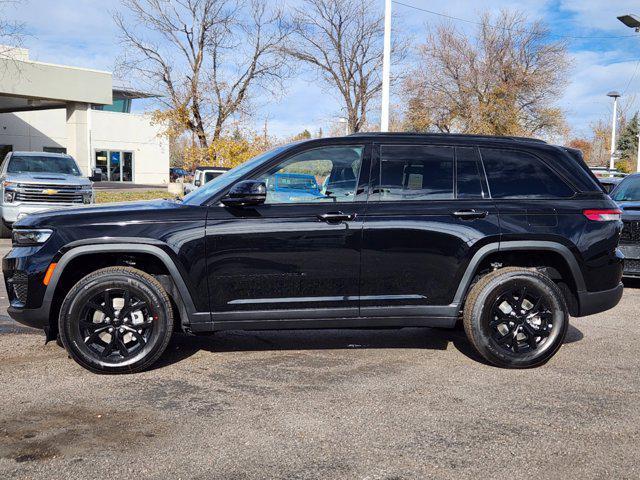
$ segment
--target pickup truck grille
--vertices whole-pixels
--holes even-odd
[[[54,185],[28,185],[22,184],[16,194],[16,201],[31,203],[83,203],[83,196],[81,191],[82,186]]]

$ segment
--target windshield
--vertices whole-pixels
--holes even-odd
[[[269,160],[286,149],[289,145],[285,145],[271,150],[259,155],[236,167],[215,178],[201,187],[184,197],[183,203],[193,205],[201,205],[208,199],[259,165]]]
[[[24,156],[12,155],[7,168],[7,173],[48,173],[67,174],[77,176],[82,175],[74,160],[70,157],[36,156]]]
[[[629,177],[620,183],[616,189],[612,193],[612,199],[619,202],[626,201],[640,201],[640,176],[632,176],[634,177]]]

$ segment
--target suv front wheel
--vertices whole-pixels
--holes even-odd
[[[144,272],[130,267],[110,267],[95,271],[83,278],[69,291],[62,304],[59,319],[59,329],[60,339],[70,355],[82,366],[97,373],[131,373],[146,369],[160,357],[168,344],[173,330],[173,316],[169,295],[156,279]]]
[[[544,363],[556,353],[564,341],[569,321],[568,311],[564,297],[558,286],[548,277],[534,270],[516,267],[507,267],[495,271],[481,278],[472,288],[466,300],[463,316],[463,321],[466,334],[474,348],[489,362],[497,366],[509,368],[524,368],[537,366]]]

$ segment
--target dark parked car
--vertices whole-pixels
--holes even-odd
[[[170,180],[171,182],[175,182],[180,178],[185,178],[189,176],[191,174],[182,168],[172,167],[170,169]]]
[[[161,356],[174,329],[197,335],[227,329],[382,327],[454,327],[461,318],[471,344],[486,360],[498,366],[519,368],[541,365],[562,346],[570,315],[583,316],[610,309],[621,299],[623,258],[617,246],[622,224],[618,207],[602,190],[577,151],[528,139],[456,135],[364,134],[338,138],[318,139],[275,148],[220,176],[179,201],[154,201],[35,213],[15,223],[12,249],[2,263],[10,302],[9,315],[22,323],[44,329],[49,340],[58,336],[72,358],[91,371],[117,373],[138,371],[148,367]],[[341,194],[282,199],[266,188],[280,172],[337,174]]]
[[[628,176],[617,185],[617,187],[609,194],[622,211],[623,229],[620,240],[620,249],[625,256],[623,276],[628,277],[640,277],[640,174],[634,174]]]

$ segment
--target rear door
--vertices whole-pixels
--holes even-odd
[[[457,310],[451,305],[457,288],[471,257],[481,246],[499,239],[499,221],[495,207],[489,195],[477,149],[452,145],[385,143],[375,145],[372,165],[370,193],[363,229],[361,288],[361,316],[391,316],[404,315],[445,316]]]

